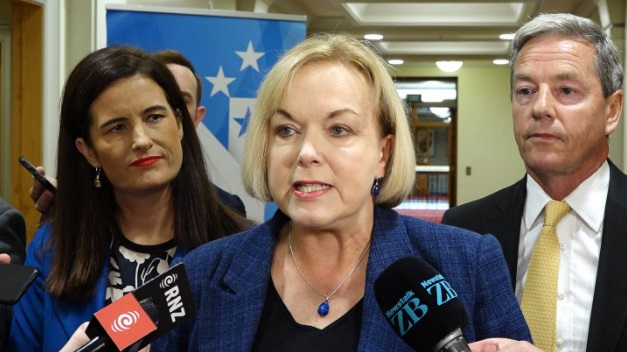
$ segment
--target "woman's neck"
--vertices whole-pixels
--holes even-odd
[[[292,244],[294,255],[299,258],[299,262],[306,268],[317,268],[316,272],[324,276],[333,273],[341,276],[341,273],[350,270],[369,244],[371,239],[373,223],[373,218],[367,218],[349,227],[343,227],[339,229],[330,229],[324,230],[307,228],[292,222],[287,223],[287,233],[281,240]]]
[[[146,245],[151,245],[160,244],[166,242],[174,237],[174,213],[172,196],[170,186],[165,190],[148,194],[136,195],[126,193],[122,194],[116,194],[116,200],[118,207],[118,212],[117,216],[120,228],[127,239],[137,244]]]

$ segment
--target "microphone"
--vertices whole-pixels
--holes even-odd
[[[396,261],[389,267],[375,280],[374,287],[375,295],[379,306],[389,323],[397,334],[412,348],[417,351],[432,352],[470,352],[470,348],[461,333],[461,327],[466,325],[468,319],[463,304],[457,297],[457,293],[439,272],[425,261],[415,257],[406,257]]]
[[[196,308],[187,276],[183,263],[179,263],[135,290],[125,295],[94,314],[86,330],[86,334],[90,337],[90,341],[75,352],[115,351],[134,352],[139,350],[192,317],[196,314]]]

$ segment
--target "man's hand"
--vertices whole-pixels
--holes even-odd
[[[537,347],[526,341],[519,341],[503,338],[491,338],[468,344],[472,352],[542,352],[544,351]]]
[[[35,204],[35,207],[40,213],[45,214],[49,212],[54,206],[55,199],[55,195],[50,191],[46,189],[42,183],[37,180],[38,179],[33,178],[33,186],[29,189],[29,194]],[[45,177],[56,187],[57,185],[57,180],[53,178]],[[45,170],[41,165],[36,169],[45,175]]]
[[[11,259],[9,255],[5,253],[1,253],[0,256],[0,263],[5,264],[10,264]]]

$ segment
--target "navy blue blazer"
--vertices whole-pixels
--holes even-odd
[[[387,322],[376,301],[373,287],[375,279],[391,264],[402,257],[413,256],[423,259],[438,269],[457,292],[467,311],[469,323],[463,330],[465,338],[470,341],[493,337],[508,337],[513,339],[530,341],[530,334],[509,283],[507,270],[499,244],[493,236],[481,236],[472,232],[400,215],[393,210],[376,208],[373,234],[368,262],[359,347],[359,351],[413,351],[397,335]],[[289,219],[279,211],[271,220],[251,230],[211,242],[196,249],[184,257],[198,311],[196,318],[152,344],[151,351],[249,351],[252,347],[265,302],[268,285],[271,281],[270,275],[271,263],[279,229]]]
[[[587,352],[605,351],[612,352],[627,351],[627,177],[608,159],[610,170],[610,181],[603,223],[603,235],[588,335]],[[486,197],[448,210],[444,215],[442,222],[481,233],[488,233],[496,236],[502,247],[510,272],[513,288],[516,280],[520,229],[526,197],[526,176],[515,184]]]

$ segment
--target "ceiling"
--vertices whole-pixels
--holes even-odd
[[[539,13],[556,12],[567,12],[591,18],[624,38],[625,0],[485,0],[481,1],[459,0],[420,0],[416,1],[398,0],[379,1],[367,0],[261,0],[269,7],[267,12],[306,15],[308,33],[322,32],[345,33],[361,38],[370,32],[384,35],[381,41],[373,41],[385,59],[404,59],[404,65],[432,64],[437,60],[460,60],[467,64],[492,64],[493,59],[508,59],[510,42],[499,38],[499,34],[512,33],[530,18]]]

